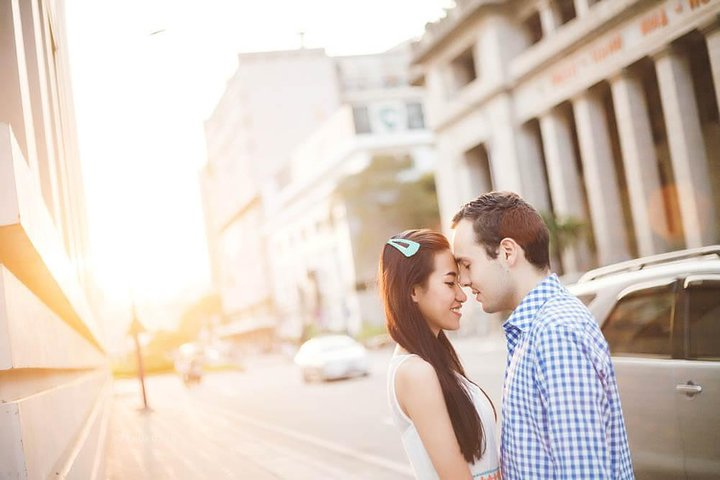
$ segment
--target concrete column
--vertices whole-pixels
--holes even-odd
[[[624,226],[622,209],[611,146],[611,142],[602,102],[598,95],[590,91],[586,91],[573,100],[573,104],[586,188],[588,196],[590,214],[595,234],[599,264],[604,265],[618,262],[629,258],[627,238]]]
[[[550,213],[551,209],[549,198],[548,184],[545,180],[545,167],[542,160],[542,153],[538,135],[526,125],[520,127],[516,128],[515,135],[518,151],[519,158],[522,159],[522,166],[521,170],[523,177],[523,197],[527,201],[540,212]]]
[[[435,179],[440,217],[443,232],[447,235],[451,235],[452,231],[450,225],[454,215],[464,203],[472,199],[466,197],[466,191],[464,187],[467,175],[464,160],[461,153],[454,148],[452,142],[447,139],[445,134],[438,134],[436,141],[437,158],[435,172]]]
[[[715,223],[714,205],[707,158],[699,115],[697,108],[688,57],[672,46],[665,49],[655,56],[655,64],[676,185],[678,191],[679,203],[686,243],[687,247],[698,247],[716,242],[717,227]]]
[[[569,123],[559,110],[555,109],[541,116],[540,123],[551,195],[555,214],[559,217],[573,217],[585,221],[585,216],[580,179],[573,147],[570,127]],[[586,241],[582,239],[570,248],[565,248],[561,253],[565,273],[576,272],[581,272],[589,268],[589,255]]]
[[[711,23],[701,29],[702,33],[705,35],[708,51],[716,97],[718,108],[720,108],[720,21],[716,16]]]
[[[667,243],[664,238],[668,230],[662,195],[660,177],[646,100],[641,82],[632,72],[624,71],[610,80],[617,125],[629,191],[630,203],[639,254],[645,256],[667,251]]]
[[[514,118],[512,100],[508,94],[500,94],[488,107],[490,116],[493,120],[491,131],[492,136],[486,144],[489,156],[491,173],[494,183],[494,188],[498,190],[506,190],[516,192],[520,195],[524,195],[524,188],[522,170],[516,146],[514,132]]]
[[[714,16],[710,23],[700,28],[701,32],[705,35],[712,77],[716,98],[716,104],[720,109],[720,18]],[[714,129],[715,133],[705,133],[705,137],[708,142],[706,147],[711,164],[717,165],[720,160],[720,125],[705,125],[706,129]],[[720,168],[711,169],[711,180],[716,198],[716,223],[720,224],[720,181]]]
[[[487,152],[487,144],[483,143],[483,146],[488,154],[487,163],[487,170],[485,170],[485,159],[481,153],[474,148],[463,153],[464,160],[463,167],[468,174],[464,175],[467,191],[466,197],[473,198],[483,193],[493,190],[492,176],[489,167],[490,163],[489,156],[489,152]]]
[[[561,19],[559,13],[555,7],[554,3],[550,0],[541,0],[538,5],[540,19],[544,37],[550,35],[561,25]]]
[[[581,18],[587,15],[589,11],[591,4],[590,0],[574,0],[574,4],[577,17]]]

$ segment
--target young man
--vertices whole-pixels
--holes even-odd
[[[540,215],[516,194],[508,192],[492,192],[483,195],[463,206],[453,219],[454,236],[453,249],[459,268],[461,285],[469,288],[486,313],[513,311],[503,325],[508,347],[502,410],[501,462],[503,480],[538,479],[630,479],[634,477],[616,379],[607,344],[594,318],[587,308],[563,287],[549,268],[549,233]]]

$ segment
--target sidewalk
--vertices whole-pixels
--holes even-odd
[[[302,454],[262,440],[256,435],[231,422],[220,412],[201,411],[179,381],[172,379],[163,380],[163,388],[168,387],[171,391],[157,392],[157,383],[149,392],[152,410],[149,414],[138,409],[142,402],[136,382],[122,381],[116,383],[108,443],[107,478],[112,480],[217,479],[250,479],[254,480],[279,479],[317,480],[342,478],[348,476]]]

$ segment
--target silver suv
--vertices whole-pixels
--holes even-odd
[[[585,274],[569,289],[586,304],[596,317],[609,344],[616,372],[636,475],[638,479],[720,479],[720,245],[641,258],[593,270]]]

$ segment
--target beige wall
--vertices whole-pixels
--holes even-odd
[[[92,274],[87,270],[88,246],[81,173],[77,151],[61,1],[39,0],[0,0],[0,93],[0,255],[0,447],[0,478],[44,478],[53,477],[87,479],[104,478],[104,451],[109,408],[111,380],[102,341],[102,322],[96,313],[99,309],[88,294],[93,288]]]

